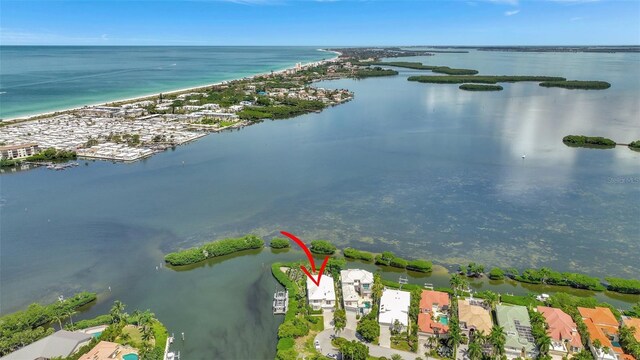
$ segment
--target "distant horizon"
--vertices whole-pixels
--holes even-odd
[[[2,23],[0,30],[0,45],[87,45],[91,46],[116,45],[260,46],[265,43],[271,46],[314,46],[306,44],[329,44],[334,47],[343,47],[352,44],[375,46],[379,44],[430,44],[434,46],[541,46],[589,46],[613,44],[640,44],[640,2],[621,0],[467,0],[463,1],[361,0],[204,0],[190,1],[168,0],[120,0],[116,1],[94,0],[3,0],[0,4]]]
[[[135,44],[112,45],[106,44],[8,44],[10,45],[0,44],[0,47],[57,47],[94,47],[92,46],[101,47],[315,47],[319,49],[342,48],[378,48],[401,47],[436,48],[484,48],[488,47],[497,48],[524,47],[522,48],[535,47],[556,47],[560,48],[579,47],[635,47],[640,48],[640,44],[570,44],[566,45],[554,44],[541,44],[523,45],[519,44],[505,45],[493,45],[489,44],[481,45],[400,45],[396,44],[384,45],[259,45],[255,44],[251,45],[219,45],[213,44],[209,45],[195,44]]]

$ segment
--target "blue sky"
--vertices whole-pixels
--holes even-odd
[[[640,0],[467,0],[406,0],[396,1],[374,0],[190,0],[177,1],[74,0],[1,0],[0,5],[0,44],[5,45],[308,45],[316,46],[373,45],[565,45],[640,44]]]

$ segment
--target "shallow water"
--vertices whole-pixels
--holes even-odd
[[[107,310],[112,299],[121,299],[132,308],[150,308],[176,334],[184,330],[187,339],[181,349],[188,359],[229,358],[273,358],[275,331],[280,319],[271,316],[271,297],[276,283],[269,274],[269,262],[300,257],[298,251],[274,255],[269,251],[183,272],[155,269],[165,252],[219,238],[251,232],[269,238],[284,229],[306,240],[323,238],[371,251],[390,250],[407,257],[425,257],[447,266],[469,261],[505,266],[545,266],[600,276],[615,275],[639,278],[640,224],[636,209],[640,194],[640,154],[621,146],[611,150],[568,148],[560,142],[566,134],[602,135],[624,143],[639,138],[640,54],[549,54],[473,52],[466,54],[445,54],[422,59],[429,64],[476,68],[487,74],[535,74],[610,81],[613,87],[604,91],[581,91],[543,88],[533,83],[506,84],[503,92],[488,93],[464,92],[455,86],[406,82],[406,77],[419,72],[402,70],[398,77],[324,82],[320,86],[353,89],[355,100],[322,112],[284,121],[269,121],[237,131],[216,134],[137,163],[82,162],[80,167],[57,172],[40,169],[1,176],[0,312],[10,312],[36,300],[54,300],[59,293],[67,294],[86,289],[104,293],[109,285],[113,289],[86,316]],[[475,286],[523,294],[527,287],[484,282]],[[597,296],[622,306],[638,299],[602,293]],[[446,275],[435,275],[420,281],[446,284]]]

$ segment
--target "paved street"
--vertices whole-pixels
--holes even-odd
[[[404,360],[415,360],[415,358],[420,356],[421,358],[425,359],[424,355],[403,351],[386,348],[376,345],[370,344],[366,344],[370,350],[370,355],[377,357],[383,356],[390,359],[393,354],[400,354]],[[326,329],[318,334],[315,339],[320,342],[320,351],[323,355],[339,353],[331,344],[331,336],[335,334],[333,329]],[[361,340],[356,337],[356,333],[354,330],[346,329],[339,334],[339,336],[351,341],[352,340]]]

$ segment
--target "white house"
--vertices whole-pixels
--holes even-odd
[[[319,286],[314,283],[311,279],[307,277],[307,293],[309,304],[314,310],[318,310],[322,308],[334,308],[336,300],[333,278],[326,274],[321,277]]]
[[[394,324],[396,320],[405,328],[408,326],[408,315],[410,304],[410,292],[390,289],[385,289],[380,300],[379,323],[382,325],[390,327]]]
[[[364,314],[370,313],[372,301],[371,296],[373,281],[373,273],[359,269],[348,269],[341,271],[341,283],[344,306],[345,310],[358,312]]]

